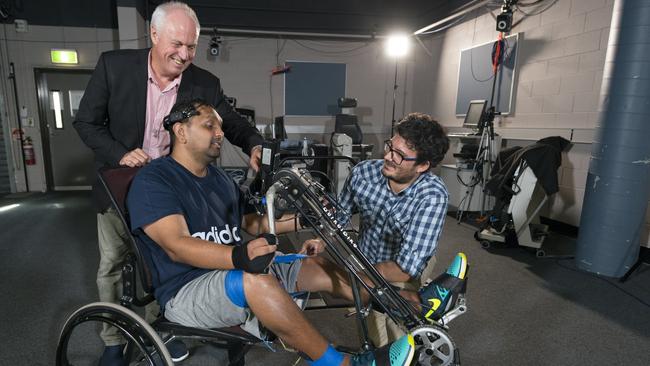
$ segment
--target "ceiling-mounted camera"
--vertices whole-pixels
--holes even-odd
[[[501,13],[496,18],[496,31],[501,32],[507,33],[511,31],[512,27],[512,22],[513,14],[512,7],[518,2],[515,0],[504,0],[504,3],[501,8]]]
[[[211,56],[218,56],[220,52],[220,46],[222,41],[221,36],[214,36],[210,39],[209,44],[208,51]]]

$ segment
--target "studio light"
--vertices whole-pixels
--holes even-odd
[[[403,34],[396,34],[388,37],[386,43],[386,54],[391,57],[401,57],[405,56],[408,52],[410,44],[410,39],[407,35]]]

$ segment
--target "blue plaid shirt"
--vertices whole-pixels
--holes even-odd
[[[398,194],[393,193],[389,187],[388,180],[381,172],[384,160],[367,160],[356,165],[348,178],[339,198],[339,204],[343,210],[337,214],[337,218],[342,225],[348,225],[353,207],[357,207],[360,213],[360,232],[359,245],[361,250],[373,264],[388,261],[395,261],[403,271],[416,278],[420,276],[428,261],[435,253],[444,222],[448,201],[448,192],[442,180],[432,173],[424,173],[410,186]]]

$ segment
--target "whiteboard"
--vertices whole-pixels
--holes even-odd
[[[459,70],[458,89],[455,112],[457,116],[465,116],[470,100],[485,99],[490,107],[493,80],[492,53],[494,41],[461,50]],[[504,58],[498,69],[493,103],[496,108],[496,112],[507,114],[511,113],[512,93],[514,86],[517,54],[519,42],[519,33],[506,37]]]

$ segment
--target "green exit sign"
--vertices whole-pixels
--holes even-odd
[[[77,50],[57,49],[51,49],[51,62],[55,64],[78,64]]]

